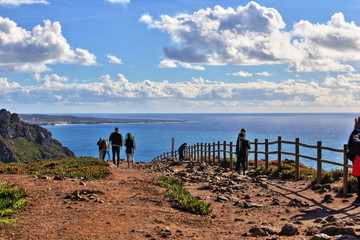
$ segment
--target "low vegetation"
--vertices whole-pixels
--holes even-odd
[[[7,183],[0,183],[0,226],[16,221],[16,219],[12,217],[13,214],[15,210],[20,208],[25,204],[26,200],[26,195],[25,190],[17,187],[17,186]]]
[[[105,162],[92,157],[68,157],[70,158],[43,160],[33,161],[29,162],[7,163],[0,163],[0,173],[7,174],[24,174],[47,175],[53,175],[61,177],[75,178],[94,179],[100,179],[104,178],[110,174],[110,170],[108,167],[108,163]]]
[[[210,202],[209,204],[202,202],[195,197],[190,194],[190,192],[183,187],[184,183],[181,179],[169,176],[161,176],[156,181],[158,185],[167,189],[165,195],[171,198],[175,202],[175,206],[180,209],[191,213],[201,215],[205,215],[209,214],[212,210]]]
[[[295,179],[295,162],[292,160],[284,160],[282,163],[282,169],[280,172],[277,165],[278,163],[277,159],[269,162],[269,166],[267,169],[264,161],[259,161],[258,165],[259,167],[255,170],[254,175],[267,175],[273,177],[278,177],[284,180],[291,179]],[[324,184],[328,183],[332,183],[339,180],[343,175],[343,170],[339,170],[325,171],[322,172],[322,179],[321,183]],[[302,164],[300,164],[300,175],[302,179],[309,179],[315,182],[316,178],[316,170],[312,168]],[[248,164],[253,165],[253,161]]]

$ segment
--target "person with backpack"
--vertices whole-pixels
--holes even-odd
[[[105,139],[102,138],[101,137],[97,143],[99,150],[99,158],[100,160],[104,160],[106,151],[106,143]]]
[[[246,130],[242,129],[242,130],[239,134],[237,139],[236,148],[237,161],[236,162],[236,171],[239,172],[240,172],[240,164],[242,165],[242,169],[244,176],[245,174],[246,169],[247,171],[246,164],[248,160],[248,151],[250,148],[250,141],[246,139],[245,135]]]
[[[115,131],[112,133],[111,134],[109,138],[109,142],[111,143],[112,152],[113,160],[114,166],[115,164],[118,168],[120,165],[120,151],[123,145],[124,139],[123,141],[123,137],[119,132],[119,128],[117,127],[115,127]]]
[[[125,144],[126,150],[125,149],[127,157],[128,168],[130,168],[130,160],[132,163],[133,168],[134,166],[134,153],[136,149],[135,137],[131,134],[133,133],[127,133],[126,136]]]
[[[350,135],[348,142],[348,148],[347,157],[353,162],[352,173],[353,176],[356,176],[357,180],[357,197],[353,203],[353,204],[358,205],[360,205],[360,117],[356,118],[355,117],[355,122],[354,129]]]

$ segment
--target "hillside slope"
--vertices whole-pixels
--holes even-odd
[[[26,123],[20,120],[18,114],[14,113],[12,114],[4,108],[0,112],[0,161],[5,163],[14,162],[21,162],[42,159],[70,157],[75,156],[73,152],[67,148],[62,146],[60,142],[52,138],[52,134],[47,130],[39,126]]]

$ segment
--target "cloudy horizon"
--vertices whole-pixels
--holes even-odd
[[[70,4],[59,1],[15,0],[0,0],[0,98],[3,107],[13,112],[25,113],[150,112],[245,112],[249,113],[266,112],[358,112],[359,106],[360,75],[359,71],[360,53],[360,36],[359,17],[354,14],[360,6],[353,1],[346,1],[342,4],[332,1],[325,15],[313,16],[303,10],[282,11],[289,7],[287,1],[250,1],[246,3],[231,0],[226,7],[220,2],[211,5],[205,0],[191,6],[188,2],[179,0],[179,8],[160,0],[154,2],[154,7],[128,0],[117,0],[97,1],[80,12],[68,8],[83,5],[85,1]],[[33,17],[27,14],[35,10],[40,10]]]

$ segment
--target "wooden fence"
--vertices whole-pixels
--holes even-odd
[[[280,172],[282,168],[282,155],[289,155],[295,157],[295,179],[300,180],[300,158],[316,161],[317,162],[316,169],[317,172],[316,177],[317,182],[320,183],[322,176],[322,167],[323,163],[335,165],[341,167],[343,170],[343,193],[346,194],[348,185],[349,171],[348,159],[345,153],[348,145],[344,144],[342,149],[339,149],[322,146],[322,142],[318,141],[316,145],[301,144],[299,138],[296,138],[294,142],[290,141],[285,141],[279,136],[277,140],[271,142],[267,139],[263,142],[259,142],[258,139],[251,143],[251,150],[248,152],[253,154],[254,166],[258,167],[259,156],[264,156],[265,166],[267,169],[269,166],[269,155],[277,155],[277,166]],[[185,158],[188,158],[194,161],[219,162],[223,159],[230,159],[232,160],[235,153],[236,144],[232,142],[228,143],[225,141],[222,142],[218,141],[217,143],[213,142],[212,144],[208,143],[198,143],[187,147],[185,154]],[[342,153],[343,157],[343,162],[341,163],[329,160],[323,159],[323,152],[324,150],[333,152]],[[167,157],[176,158],[178,157],[178,151],[168,151],[154,158],[152,161],[160,160]],[[300,147],[312,149],[316,149],[316,157],[304,155],[300,153]],[[282,150],[283,144],[294,145],[294,152],[287,152]],[[269,151],[269,146],[277,144],[277,151]],[[234,165],[233,161],[230,161],[230,170],[234,170]],[[264,151],[259,151],[259,146],[264,145]]]

